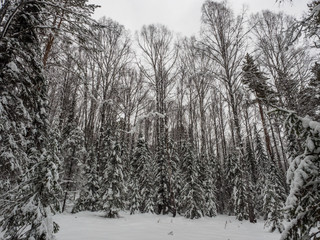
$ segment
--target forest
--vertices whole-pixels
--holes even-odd
[[[165,214],[195,219],[220,215],[233,215],[240,221],[248,221],[253,224],[262,218],[270,231],[280,231],[282,240],[320,239],[320,108],[320,66],[318,57],[320,45],[320,1],[314,0],[308,4],[309,11],[300,19],[266,10],[251,15],[244,11],[237,15],[227,2],[204,1],[201,10],[201,26],[198,36],[186,37],[180,36],[161,24],[145,25],[137,33],[131,33],[122,25],[106,16],[97,21],[91,17],[97,7],[86,0],[0,0],[0,228],[4,233],[3,240],[53,240],[60,227],[53,220],[52,215],[70,209],[74,213],[85,211],[103,211],[106,218],[118,218],[120,212]]]

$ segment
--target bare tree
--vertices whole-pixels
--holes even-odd
[[[209,57],[220,67],[220,70],[216,72],[216,76],[223,84],[227,96],[227,100],[233,117],[233,121],[235,129],[236,142],[237,146],[242,146],[241,129],[239,113],[239,98],[240,76],[241,73],[239,68],[244,55],[245,41],[246,33],[244,30],[244,12],[242,15],[235,17],[232,11],[228,7],[226,2],[219,3],[211,1],[206,1],[202,8],[202,17],[203,27],[201,32],[202,38],[201,42],[205,53]]]
[[[172,186],[169,180],[171,172],[170,165],[170,158],[165,156],[167,155],[168,133],[167,125],[168,119],[167,115],[168,107],[169,93],[177,74],[175,68],[175,63],[177,59],[177,50],[173,45],[173,34],[165,26],[159,25],[150,25],[148,26],[144,26],[137,36],[137,40],[141,51],[142,51],[143,65],[139,64],[142,72],[149,82],[155,95],[156,111],[158,115],[155,132],[156,141],[157,169],[158,169],[156,182],[157,180],[158,195],[157,197],[158,213],[166,214],[169,210],[175,212],[174,199]]]

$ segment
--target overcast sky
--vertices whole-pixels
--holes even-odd
[[[102,6],[95,11],[94,18],[98,19],[103,16],[109,17],[123,25],[133,33],[144,25],[159,23],[163,24],[169,27],[169,29],[186,36],[190,36],[198,33],[200,27],[201,7],[204,1],[205,0],[92,0],[89,2]],[[298,18],[300,18],[303,12],[307,12],[307,0],[293,0],[293,3],[285,3],[280,5],[273,0],[229,0],[229,4],[235,12],[239,12],[244,4],[247,6],[251,14],[266,9],[277,11],[283,11],[286,13],[291,14]]]

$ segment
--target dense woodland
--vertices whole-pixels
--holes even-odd
[[[320,17],[320,1],[310,1],[308,13],[300,20],[282,13],[265,11],[250,15],[246,12],[236,15],[226,2],[207,1],[203,3],[200,34],[195,37],[181,37],[162,25],[147,25],[135,34],[128,32],[124,26],[107,17],[95,22],[91,17],[96,7],[85,0],[72,1],[52,0],[0,0],[0,223],[5,239],[51,240],[60,227],[52,221],[52,214],[65,211],[104,211],[106,217],[118,217],[121,209],[131,213],[178,214],[192,219],[220,214],[235,215],[238,220],[255,223],[257,219],[264,219],[268,228],[282,232],[282,240],[319,239],[320,207],[320,111],[320,67],[318,58]],[[286,229],[282,221],[290,221]]]

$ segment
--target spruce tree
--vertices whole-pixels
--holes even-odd
[[[262,71],[260,71],[258,67],[254,62],[253,58],[248,54],[246,54],[243,65],[242,70],[242,82],[256,95],[257,99],[261,100],[267,103],[273,103],[274,101],[274,93],[270,87],[267,83],[268,78],[265,75]]]
[[[141,179],[142,181],[142,176],[141,174],[145,167],[148,160],[145,158],[149,157],[147,155],[146,148],[144,140],[141,135],[139,137],[135,151],[134,151],[130,166],[131,172],[130,170],[129,197],[129,202],[130,214],[132,214],[139,211],[145,207],[140,206],[142,205],[141,189],[142,187]]]
[[[243,167],[243,161],[242,156],[239,154],[236,162],[232,171],[234,174],[234,183],[232,195],[233,204],[234,208],[234,212],[236,216],[237,219],[241,221],[243,220],[247,220],[249,217],[249,208],[247,198],[247,190],[245,180],[245,174]]]
[[[273,162],[270,162],[267,168],[268,173],[266,178],[265,185],[264,189],[262,190],[263,202],[263,206],[262,210],[266,215],[266,221],[265,226],[268,227],[271,232],[277,230],[281,233],[284,229],[283,221],[284,215],[283,209],[284,205],[284,190],[279,179],[277,175],[277,171]]]
[[[297,100],[300,107],[301,105],[301,109],[299,109],[302,114],[302,116],[308,116],[317,121],[319,121],[320,119],[320,87],[320,65],[316,62],[311,69],[312,75],[306,86],[301,89],[299,93],[299,97]]]
[[[102,209],[100,199],[99,193],[100,191],[100,183],[99,178],[100,178],[97,171],[98,166],[97,165],[97,159],[93,150],[91,150],[88,159],[84,165],[83,172],[84,178],[83,182],[84,181],[81,187],[79,196],[72,210],[73,214],[74,213],[81,211],[97,211]]]
[[[101,196],[102,206],[103,211],[106,213],[105,217],[112,218],[119,217],[119,211],[124,209],[125,205],[124,200],[125,188],[123,172],[123,167],[121,147],[119,143],[115,140],[111,140],[109,148],[107,150],[107,164],[104,170],[104,174],[101,182],[102,186],[101,188],[102,192]]]
[[[254,128],[255,134],[255,156],[257,164],[257,181],[255,189],[257,197],[256,200],[256,208],[259,214],[263,216],[266,221],[267,218],[267,213],[263,213],[263,203],[264,199],[263,190],[265,188],[267,179],[267,169],[269,161],[269,160],[265,152],[261,139],[256,127]]]
[[[320,148],[319,144],[320,132],[320,123],[309,119],[299,117],[296,113],[280,109],[275,109],[274,112],[281,116],[285,116],[285,125],[287,132],[291,134],[302,143],[303,151],[299,152],[297,156],[291,160],[290,166],[287,173],[287,180],[290,185],[290,192],[288,197],[287,197],[285,209],[287,218],[290,222],[284,231],[281,238],[282,240],[297,239],[317,239],[317,236],[320,232],[318,228],[320,221],[320,177],[319,154]],[[314,228],[315,232],[311,230]]]
[[[223,214],[223,212],[225,208],[225,194],[224,183],[225,177],[224,179],[220,161],[212,154],[210,155],[209,161],[211,162],[212,166],[208,168],[210,174],[210,170],[209,169],[213,169],[211,173],[214,183],[213,182],[215,194],[216,204],[217,213]],[[210,165],[209,163],[208,166]]]
[[[177,145],[170,137],[167,144],[167,175],[169,187],[169,210],[172,214],[174,218],[175,217],[177,212],[177,199],[178,191],[177,187],[179,183],[178,168],[178,167],[180,163],[180,159],[178,155],[177,149]]]
[[[134,164],[136,171],[132,171],[136,178],[135,184],[139,187],[140,201],[139,208],[140,212],[144,213],[149,212],[153,213],[155,205],[154,200],[155,200],[154,181],[154,177],[155,165],[150,152],[147,144],[141,135],[137,143],[136,149],[135,149],[133,158],[135,159],[136,165]]]
[[[189,143],[184,143],[183,147],[182,160],[182,168],[181,166],[182,173],[182,177],[184,185],[181,190],[180,201],[181,211],[185,217],[193,219],[195,218],[199,218],[203,216],[203,211],[205,204],[205,193],[199,180],[200,172],[199,163],[193,149],[192,145]]]
[[[250,141],[247,139],[245,151],[244,162],[243,164],[244,178],[246,189],[246,196],[248,207],[248,214],[249,220],[252,224],[256,222],[255,209],[256,194],[254,190],[255,190],[255,186],[257,179],[256,174],[256,160],[252,150]]]
[[[284,227],[282,223],[283,219],[283,210],[285,195],[285,191],[283,187],[277,170],[273,161],[268,159],[265,153],[261,140],[260,135],[255,127],[255,137],[256,147],[255,154],[257,159],[258,179],[256,187],[257,197],[256,203],[257,207],[256,208],[259,213],[266,221],[265,226],[269,227],[270,231],[279,230],[277,231],[282,232]]]
[[[215,169],[217,166],[215,159],[212,155],[211,158],[206,158],[205,157],[206,161],[204,161],[205,166],[204,169],[205,176],[205,180],[200,183],[202,188],[203,188],[205,196],[205,203],[203,207],[203,213],[205,216],[212,217],[217,215],[216,185],[218,175],[215,173],[217,173],[217,169]]]
[[[69,191],[76,190],[76,186],[78,185],[80,178],[81,165],[83,164],[85,159],[87,158],[87,154],[86,150],[84,146],[84,136],[82,130],[76,127],[71,130],[67,137],[64,140],[62,144],[62,155],[64,160],[63,165],[63,179],[65,183],[64,188],[63,204],[62,208],[62,212],[65,210],[67,202],[68,196]]]
[[[235,183],[236,175],[237,161],[237,152],[234,150],[230,150],[227,159],[224,164],[224,175],[226,176],[225,193],[225,210],[228,215],[231,215],[235,213],[234,206],[234,201],[232,195],[233,195]]]
[[[53,141],[49,141],[49,129],[47,117],[47,82],[43,75],[43,67],[41,63],[41,53],[37,27],[43,23],[44,7],[44,1],[33,1],[29,2],[15,1],[9,8],[8,16],[12,17],[2,29],[0,39],[0,118],[0,130],[1,136],[0,147],[1,155],[6,155],[4,167],[9,174],[16,173],[21,174],[16,186],[0,198],[0,214],[3,218],[0,223],[5,239],[34,239],[49,240],[54,239],[54,233],[58,231],[58,226],[52,221],[52,214],[60,207],[57,197],[60,187],[58,181],[59,177],[58,172],[57,144]]]

